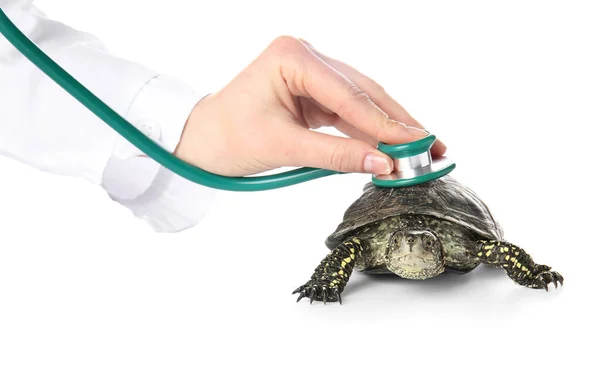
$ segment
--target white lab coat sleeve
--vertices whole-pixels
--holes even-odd
[[[177,232],[194,226],[205,216],[214,198],[215,191],[188,181],[169,171],[143,154],[63,90],[19,53],[4,37],[0,36],[0,153],[47,172],[81,178],[103,187],[111,198],[151,225],[158,232]],[[12,21],[49,56],[119,114],[171,153],[175,150],[190,112],[203,96],[181,81],[111,55],[96,37],[49,19],[28,1],[0,0],[0,5]]]

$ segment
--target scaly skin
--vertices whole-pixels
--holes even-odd
[[[355,237],[348,239],[331,251],[321,262],[308,282],[295,290],[292,294],[300,293],[297,301],[299,301],[304,297],[309,297],[311,303],[315,300],[322,300],[325,305],[327,301],[333,302],[338,301],[342,304],[341,294],[351,275],[357,259],[360,258],[363,250],[363,243],[359,238]]]
[[[561,274],[555,271],[551,271],[551,267],[544,265],[536,264],[529,254],[517,246],[506,242],[491,240],[480,240],[474,245],[472,253],[483,263],[491,266],[504,268],[511,279],[518,284],[527,287],[537,289],[544,289],[548,292],[548,284],[553,283],[556,289],[559,282],[562,286],[564,280]]]

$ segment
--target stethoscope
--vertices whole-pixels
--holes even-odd
[[[50,58],[18,29],[0,8],[0,32],[27,58],[43,72],[119,134],[148,156],[166,168],[188,180],[215,189],[235,191],[259,191],[284,187],[340,173],[332,170],[305,167],[270,175],[243,177],[229,177],[213,174],[179,159],[148,137],[119,115]],[[392,158],[394,162],[394,169],[390,175],[372,175],[372,181],[375,185],[388,188],[410,186],[437,179],[449,173],[455,168],[455,164],[447,157],[432,159],[430,150],[437,137],[431,134],[423,139],[406,144],[390,145],[379,142],[378,149]]]

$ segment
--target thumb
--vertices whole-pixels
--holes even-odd
[[[293,142],[287,144],[288,152],[283,154],[288,161],[280,161],[282,166],[301,166],[322,168],[342,172],[355,172],[377,174],[389,174],[392,170],[393,162],[390,157],[379,151],[371,145],[361,140],[334,136],[309,130],[303,129],[294,134]]]

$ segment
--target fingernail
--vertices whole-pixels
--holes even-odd
[[[364,161],[364,168],[365,172],[373,174],[390,174],[392,169],[387,159],[381,156],[374,154],[368,154]]]
[[[438,139],[437,138],[436,143],[439,143],[439,146],[445,150],[446,148],[447,150],[447,146],[440,140]]]
[[[406,129],[408,133],[414,136],[420,137],[424,137],[430,134],[426,131],[415,127],[407,126]]]

